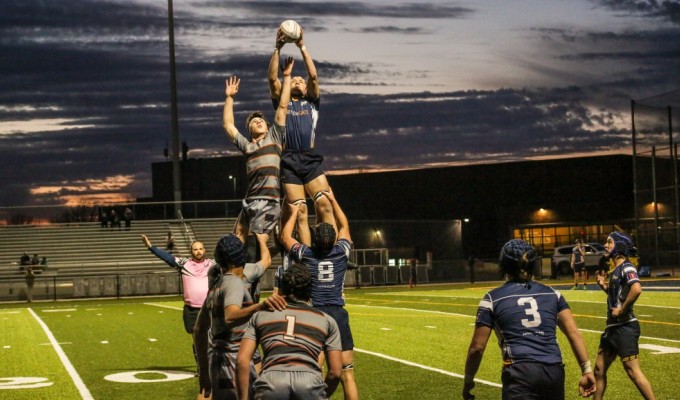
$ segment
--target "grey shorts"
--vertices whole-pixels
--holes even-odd
[[[265,370],[255,382],[253,386],[254,390],[254,398],[260,400],[286,400],[290,399],[309,400],[327,399],[325,392],[326,386],[320,373],[311,371],[295,371]]]
[[[270,233],[279,222],[281,210],[279,202],[271,200],[258,199],[250,200],[244,199],[242,203],[243,208],[239,216],[239,220],[244,220],[249,226],[249,230],[254,233]]]
[[[208,348],[209,374],[213,396],[214,399],[236,399],[237,388],[236,365],[236,353],[224,351],[220,349]],[[251,386],[257,376],[253,363],[251,361],[250,366],[250,378]]]

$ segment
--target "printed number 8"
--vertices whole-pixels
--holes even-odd
[[[318,264],[318,282],[332,282],[334,278],[333,266],[332,262],[327,261],[323,261]]]

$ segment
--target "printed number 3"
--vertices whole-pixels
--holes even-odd
[[[541,317],[538,311],[537,303],[535,299],[531,297],[523,297],[518,299],[518,306],[523,306],[528,303],[529,308],[525,308],[525,314],[533,317],[533,320],[527,319],[522,319],[521,321],[522,325],[528,328],[538,327],[541,323]]]

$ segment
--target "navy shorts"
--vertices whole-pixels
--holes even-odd
[[[349,323],[349,319],[348,312],[341,306],[315,306],[314,308],[322,311],[332,317],[336,322],[338,326],[341,339],[342,351],[353,350],[354,345],[351,331]]]
[[[320,176],[324,174],[322,166],[323,156],[311,150],[302,152],[296,151],[284,150],[281,157],[280,170],[280,179],[283,184],[292,184],[303,185],[308,183]]]
[[[586,264],[584,263],[579,263],[574,265],[574,272],[576,273],[585,272],[586,270]]]
[[[638,343],[640,335],[640,326],[638,321],[633,321],[627,323],[606,328],[604,332],[601,336],[599,348],[609,353],[614,353],[621,358],[638,355],[639,353]]]
[[[195,324],[197,320],[198,315],[201,308],[192,307],[185,304],[183,310],[183,320],[185,329],[188,334],[193,334],[193,329]]]
[[[509,400],[522,399],[525,400],[565,400],[564,383],[565,377],[564,364],[546,364],[534,362],[522,362],[511,364],[503,368],[502,375],[502,400]]]

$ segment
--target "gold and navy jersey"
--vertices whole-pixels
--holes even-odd
[[[307,151],[313,149],[315,145],[315,140],[316,126],[318,121],[320,98],[312,99],[309,95],[297,101],[291,99],[288,105],[286,119],[286,132],[284,138],[284,149],[295,151]],[[272,99],[274,109],[278,109],[279,99]]]
[[[348,239],[340,238],[328,253],[321,255],[317,255],[312,248],[300,243],[296,243],[291,249],[290,254],[294,261],[297,261],[310,268],[312,279],[312,303],[315,307],[322,306],[345,306],[345,301],[343,297],[344,283],[352,243]]]
[[[629,307],[625,313],[617,317],[612,317],[612,309],[621,307],[627,297],[632,285],[640,282],[636,269],[631,262],[627,260],[613,270],[609,277],[607,304],[607,327],[619,325],[637,320],[633,311],[633,306]]]
[[[561,311],[570,308],[560,292],[537,282],[521,283],[509,282],[487,293],[479,304],[476,322],[476,326],[487,326],[493,328],[497,336],[505,363],[530,362],[538,362],[548,364],[562,363],[562,359],[556,336],[557,322],[557,316]]]

